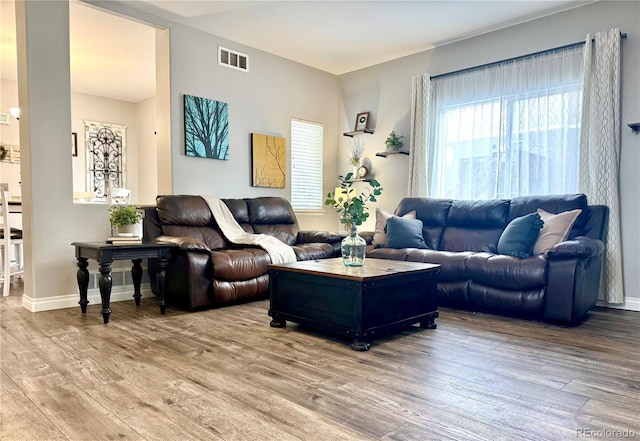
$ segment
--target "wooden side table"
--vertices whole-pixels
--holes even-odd
[[[165,274],[171,250],[174,245],[152,242],[128,245],[115,245],[102,242],[74,242],[70,245],[75,245],[78,270],[77,278],[80,294],[80,304],[82,313],[86,313],[88,301],[87,296],[89,277],[87,268],[89,259],[97,260],[100,268],[99,286],[102,303],[101,313],[105,324],[109,322],[112,281],[111,273],[113,260],[131,260],[133,264],[131,271],[134,285],[134,300],[139,307],[141,295],[140,288],[142,276],[141,262],[143,258],[158,258],[159,270],[157,274],[157,283],[159,294],[159,303],[161,315],[166,313],[166,306],[164,296]]]

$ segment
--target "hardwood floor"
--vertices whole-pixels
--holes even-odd
[[[549,440],[640,437],[640,313],[595,309],[583,324],[575,328],[444,309],[441,313],[436,331],[415,327],[373,342],[370,352],[353,352],[347,342],[290,324],[284,329],[269,328],[268,300],[194,313],[168,308],[166,316],[161,316],[153,299],[143,299],[140,308],[131,301],[112,304],[111,323],[103,325],[98,305],[90,305],[84,317],[77,308],[32,314],[20,307],[20,290],[0,300],[1,340],[1,405],[0,438],[4,440],[476,440]]]

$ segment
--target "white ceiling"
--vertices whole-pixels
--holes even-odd
[[[172,20],[194,28],[335,74],[342,74],[462,39],[587,4],[594,1],[541,0],[535,1],[429,1],[367,1],[351,0],[321,1],[256,1],[240,0],[226,1],[188,0],[121,0],[127,6]],[[155,83],[154,58],[154,28],[99,11],[74,0],[70,4],[72,91],[137,102],[154,95]],[[2,78],[15,79],[15,25],[12,0],[2,0],[0,9],[2,29]]]

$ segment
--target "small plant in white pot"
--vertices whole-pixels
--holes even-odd
[[[134,205],[112,205],[108,208],[109,216],[109,220],[113,226],[117,228],[118,235],[128,236],[134,234],[134,226],[142,220],[143,212]]]

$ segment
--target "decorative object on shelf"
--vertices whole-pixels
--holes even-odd
[[[633,132],[639,132],[640,130],[640,123],[631,123],[627,125],[631,128]]]
[[[143,212],[134,205],[111,205],[108,209],[110,223],[117,228],[118,236],[133,236],[134,232],[134,226],[142,220]]]
[[[257,187],[284,188],[286,179],[286,138],[265,135],[256,133],[251,133],[252,162],[252,186]]]
[[[228,103],[184,94],[184,119],[185,141],[185,156],[201,157],[224,160],[229,160],[229,138]]]
[[[369,116],[369,112],[362,112],[357,114],[356,119],[355,132],[361,131],[365,131],[367,128]]]
[[[360,166],[358,170],[358,172],[356,178],[360,179],[364,179],[367,176],[369,171],[367,167],[365,166]]]
[[[363,265],[366,252],[366,241],[357,234],[357,226],[361,225],[366,221],[369,216],[368,209],[365,204],[368,202],[376,202],[383,189],[375,179],[367,180],[369,186],[360,193],[352,186],[352,173],[349,173],[345,176],[339,176],[340,186],[328,194],[324,205],[330,205],[335,208],[340,216],[340,223],[350,225],[350,234],[342,241],[341,246],[343,261],[346,266],[359,266]]]
[[[404,136],[402,135],[399,136],[395,134],[395,131],[392,131],[385,141],[386,150],[389,151],[400,151],[403,146],[403,140]]]
[[[360,165],[360,162],[362,158],[362,148],[360,144],[354,142],[351,152],[347,157],[349,163],[353,168],[352,177],[353,179],[357,178]]]

